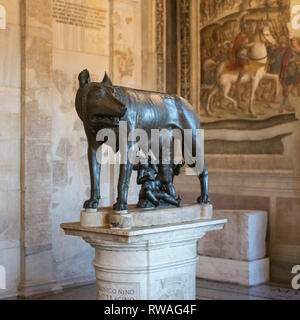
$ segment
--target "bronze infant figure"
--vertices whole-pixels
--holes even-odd
[[[139,196],[138,208],[151,208],[160,206],[167,206],[172,205],[178,207],[180,207],[181,198],[178,196],[176,200],[176,194],[175,189],[173,184],[174,176],[180,174],[180,170],[184,165],[184,163],[180,164],[176,164],[172,161],[169,165],[167,165],[151,163],[151,158],[147,164],[140,163],[134,166],[134,170],[138,171],[137,184],[142,186]]]

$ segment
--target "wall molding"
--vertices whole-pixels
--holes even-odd
[[[238,195],[276,197],[300,198],[300,175],[296,175],[292,173],[274,172],[265,173],[259,172],[224,172],[224,170],[219,172],[209,171],[209,182],[210,192],[217,194],[231,195],[234,194]],[[188,175],[186,169],[185,174],[183,174],[179,180],[175,181],[178,189],[186,192],[190,191],[191,185],[199,184],[198,177],[194,175]]]
[[[179,91],[181,96],[190,101],[191,97],[191,1],[189,0],[178,0],[179,11],[178,9],[179,15],[179,19],[178,23],[179,27],[179,62],[178,67],[180,76],[179,85]]]
[[[157,91],[164,92],[166,88],[166,0],[156,0],[155,16],[156,18],[156,42],[157,76]]]

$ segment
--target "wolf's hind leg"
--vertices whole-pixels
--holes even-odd
[[[204,168],[203,173],[199,175],[199,177],[201,188],[201,195],[198,199],[198,203],[201,204],[209,204],[210,202],[210,198],[208,192],[208,172],[205,164],[204,163]]]

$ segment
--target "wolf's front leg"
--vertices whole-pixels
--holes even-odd
[[[118,196],[116,204],[114,206],[114,210],[117,211],[123,211],[128,210],[128,202],[127,204],[129,186],[133,168],[133,166],[130,162],[126,164],[121,164],[120,166],[120,170],[118,186]]]
[[[91,195],[89,200],[85,201],[84,206],[85,209],[97,209],[101,198],[100,195],[100,178],[101,166],[98,162],[96,158],[96,149],[89,147],[88,152],[89,165],[90,173],[90,179]]]
[[[97,209],[99,204],[100,198],[100,179],[101,167],[100,163],[98,163],[96,156],[97,152],[98,144],[97,144],[95,135],[91,132],[89,128],[85,127],[86,134],[88,139],[88,158],[90,174],[90,186],[91,190],[90,191],[91,195],[89,200],[85,201],[84,206],[85,209]]]

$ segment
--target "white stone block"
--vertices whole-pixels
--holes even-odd
[[[253,286],[261,284],[269,281],[269,258],[262,259],[256,260],[250,262],[216,258],[211,257],[199,256],[199,260],[197,266],[197,277],[203,279],[236,284],[247,286]]]
[[[198,242],[198,254],[202,256],[206,256],[227,259],[231,259],[241,261],[251,261],[261,259],[266,257],[266,239],[268,216],[267,212],[259,211],[225,210],[215,210],[213,215],[214,219],[228,219],[228,222],[222,231],[218,232],[212,232]]]
[[[109,214],[109,219],[111,227],[124,228],[143,227],[152,226],[172,224],[194,221],[203,220],[211,220],[213,215],[213,205],[198,205],[184,205],[179,208],[170,207],[166,207],[158,209],[142,209],[138,208],[134,205],[130,206],[128,210],[124,212],[116,212],[109,208],[104,208],[103,213]]]
[[[96,210],[88,209],[86,210],[81,211],[80,220],[80,222],[81,226],[86,227],[99,227],[103,226],[103,215],[95,209]]]
[[[80,223],[82,227],[107,227],[128,229],[171,224],[203,220],[204,221],[208,221],[212,219],[213,213],[213,205],[200,205],[199,204],[190,206],[186,205],[179,208],[170,207],[160,208],[159,210],[155,209],[141,209],[136,207],[136,205],[130,205],[127,211],[115,212],[111,207],[106,207],[95,209],[84,210],[81,212]]]

